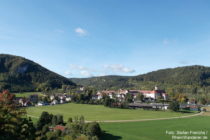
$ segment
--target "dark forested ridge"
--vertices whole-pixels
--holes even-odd
[[[128,82],[128,79],[132,77],[124,76],[102,76],[100,77],[84,78],[72,78],[70,79],[76,83],[78,83],[78,85],[89,86],[95,87],[97,89],[107,89],[124,88],[128,88],[134,86]]]
[[[148,89],[152,89],[156,85],[163,89],[165,89],[182,90],[177,92],[184,92],[183,90],[187,91],[188,92],[195,92],[195,90],[200,89],[208,89],[210,86],[210,67],[196,65],[192,66],[178,67],[176,68],[164,69],[156,71],[150,72],[146,74],[135,76],[126,77],[122,76],[107,76],[88,78],[83,78],[79,79],[75,78],[70,79],[77,84],[83,85],[86,86],[92,86],[98,89],[115,89],[124,88],[131,89],[129,88]]]
[[[158,70],[146,74],[134,76],[106,76],[87,78],[76,78],[68,79],[55,73],[50,71],[36,63],[32,61],[26,59],[22,57],[4,54],[0,54],[0,90],[4,89],[8,89],[13,92],[26,91],[39,91],[48,90],[56,88],[60,88],[64,85],[68,85],[75,88],[76,84],[86,86],[90,86],[100,90],[105,89],[153,89],[156,84],[160,89],[164,89],[168,92],[177,93],[197,93],[201,92],[203,93],[207,92],[210,93],[210,67],[200,66],[197,65]]]
[[[28,91],[43,90],[57,88],[61,88],[62,85],[68,85],[74,87],[76,84],[72,82],[72,81],[49,70],[32,61],[29,60],[22,57],[4,54],[0,54],[0,90],[7,89],[14,92],[21,91]]]

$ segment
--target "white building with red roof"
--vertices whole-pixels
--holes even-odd
[[[156,86],[154,90],[129,90],[129,93],[133,94],[133,95],[135,99],[138,93],[139,95],[139,93],[144,95],[145,98],[149,98],[155,100],[159,98],[161,98],[165,100],[169,99],[168,98],[168,95],[166,94],[164,90],[159,90]]]
[[[169,99],[168,98],[168,95],[166,94],[164,90],[159,90],[156,86],[154,90],[121,90],[123,89],[115,90],[106,90],[98,91],[96,95],[97,95],[97,99],[102,99],[104,95],[111,97],[109,98],[113,98],[115,97],[121,100],[123,100],[125,98],[126,94],[132,94],[135,99],[138,93],[139,94],[143,94],[144,96],[144,98],[155,100],[159,98],[161,98],[165,100]]]

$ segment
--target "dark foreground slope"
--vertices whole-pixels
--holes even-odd
[[[34,62],[29,60],[22,57],[10,55],[2,54],[0,54],[0,90],[5,89],[9,89],[9,90],[14,92],[21,91],[28,91],[43,90],[57,88],[61,88],[63,84],[64,85],[68,85],[72,87],[76,86],[77,85],[70,80],[47,69]]]

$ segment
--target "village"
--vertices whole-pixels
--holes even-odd
[[[169,107],[169,96],[164,90],[160,90],[156,85],[154,89],[155,90],[128,90],[124,89],[114,90],[104,90],[98,91],[94,94],[91,94],[90,100],[94,102],[91,104],[100,104],[100,101],[104,99],[104,96],[117,101],[120,103],[124,102],[127,96],[130,96],[132,101],[128,103],[128,107],[133,109],[140,108],[146,109],[161,110],[167,110]],[[29,97],[16,97],[16,103],[18,103],[21,107],[38,106],[54,105],[67,103],[74,102],[75,94],[59,93],[56,93],[52,94],[42,94],[41,97],[37,94],[30,95]],[[201,106],[196,104],[194,103],[196,102],[189,102],[182,104],[180,104],[180,108],[187,108],[190,110],[194,111],[198,111]],[[81,86],[77,92],[78,96],[82,94],[85,88]]]

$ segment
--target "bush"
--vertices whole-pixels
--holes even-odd
[[[179,103],[177,102],[179,101],[172,101],[169,105],[169,109],[171,109],[171,110],[176,112],[179,111],[180,107]]]
[[[73,140],[73,138],[71,136],[67,135],[64,137],[64,140]]]
[[[37,129],[40,130],[41,130],[44,125],[51,124],[53,115],[52,115],[47,112],[42,112],[42,113],[37,123]]]
[[[86,135],[91,136],[100,136],[101,134],[101,129],[98,123],[97,122],[93,122],[91,123],[87,123],[86,126],[85,130],[86,134]]]
[[[89,140],[89,137],[84,135],[82,135],[78,137],[74,140]]]

